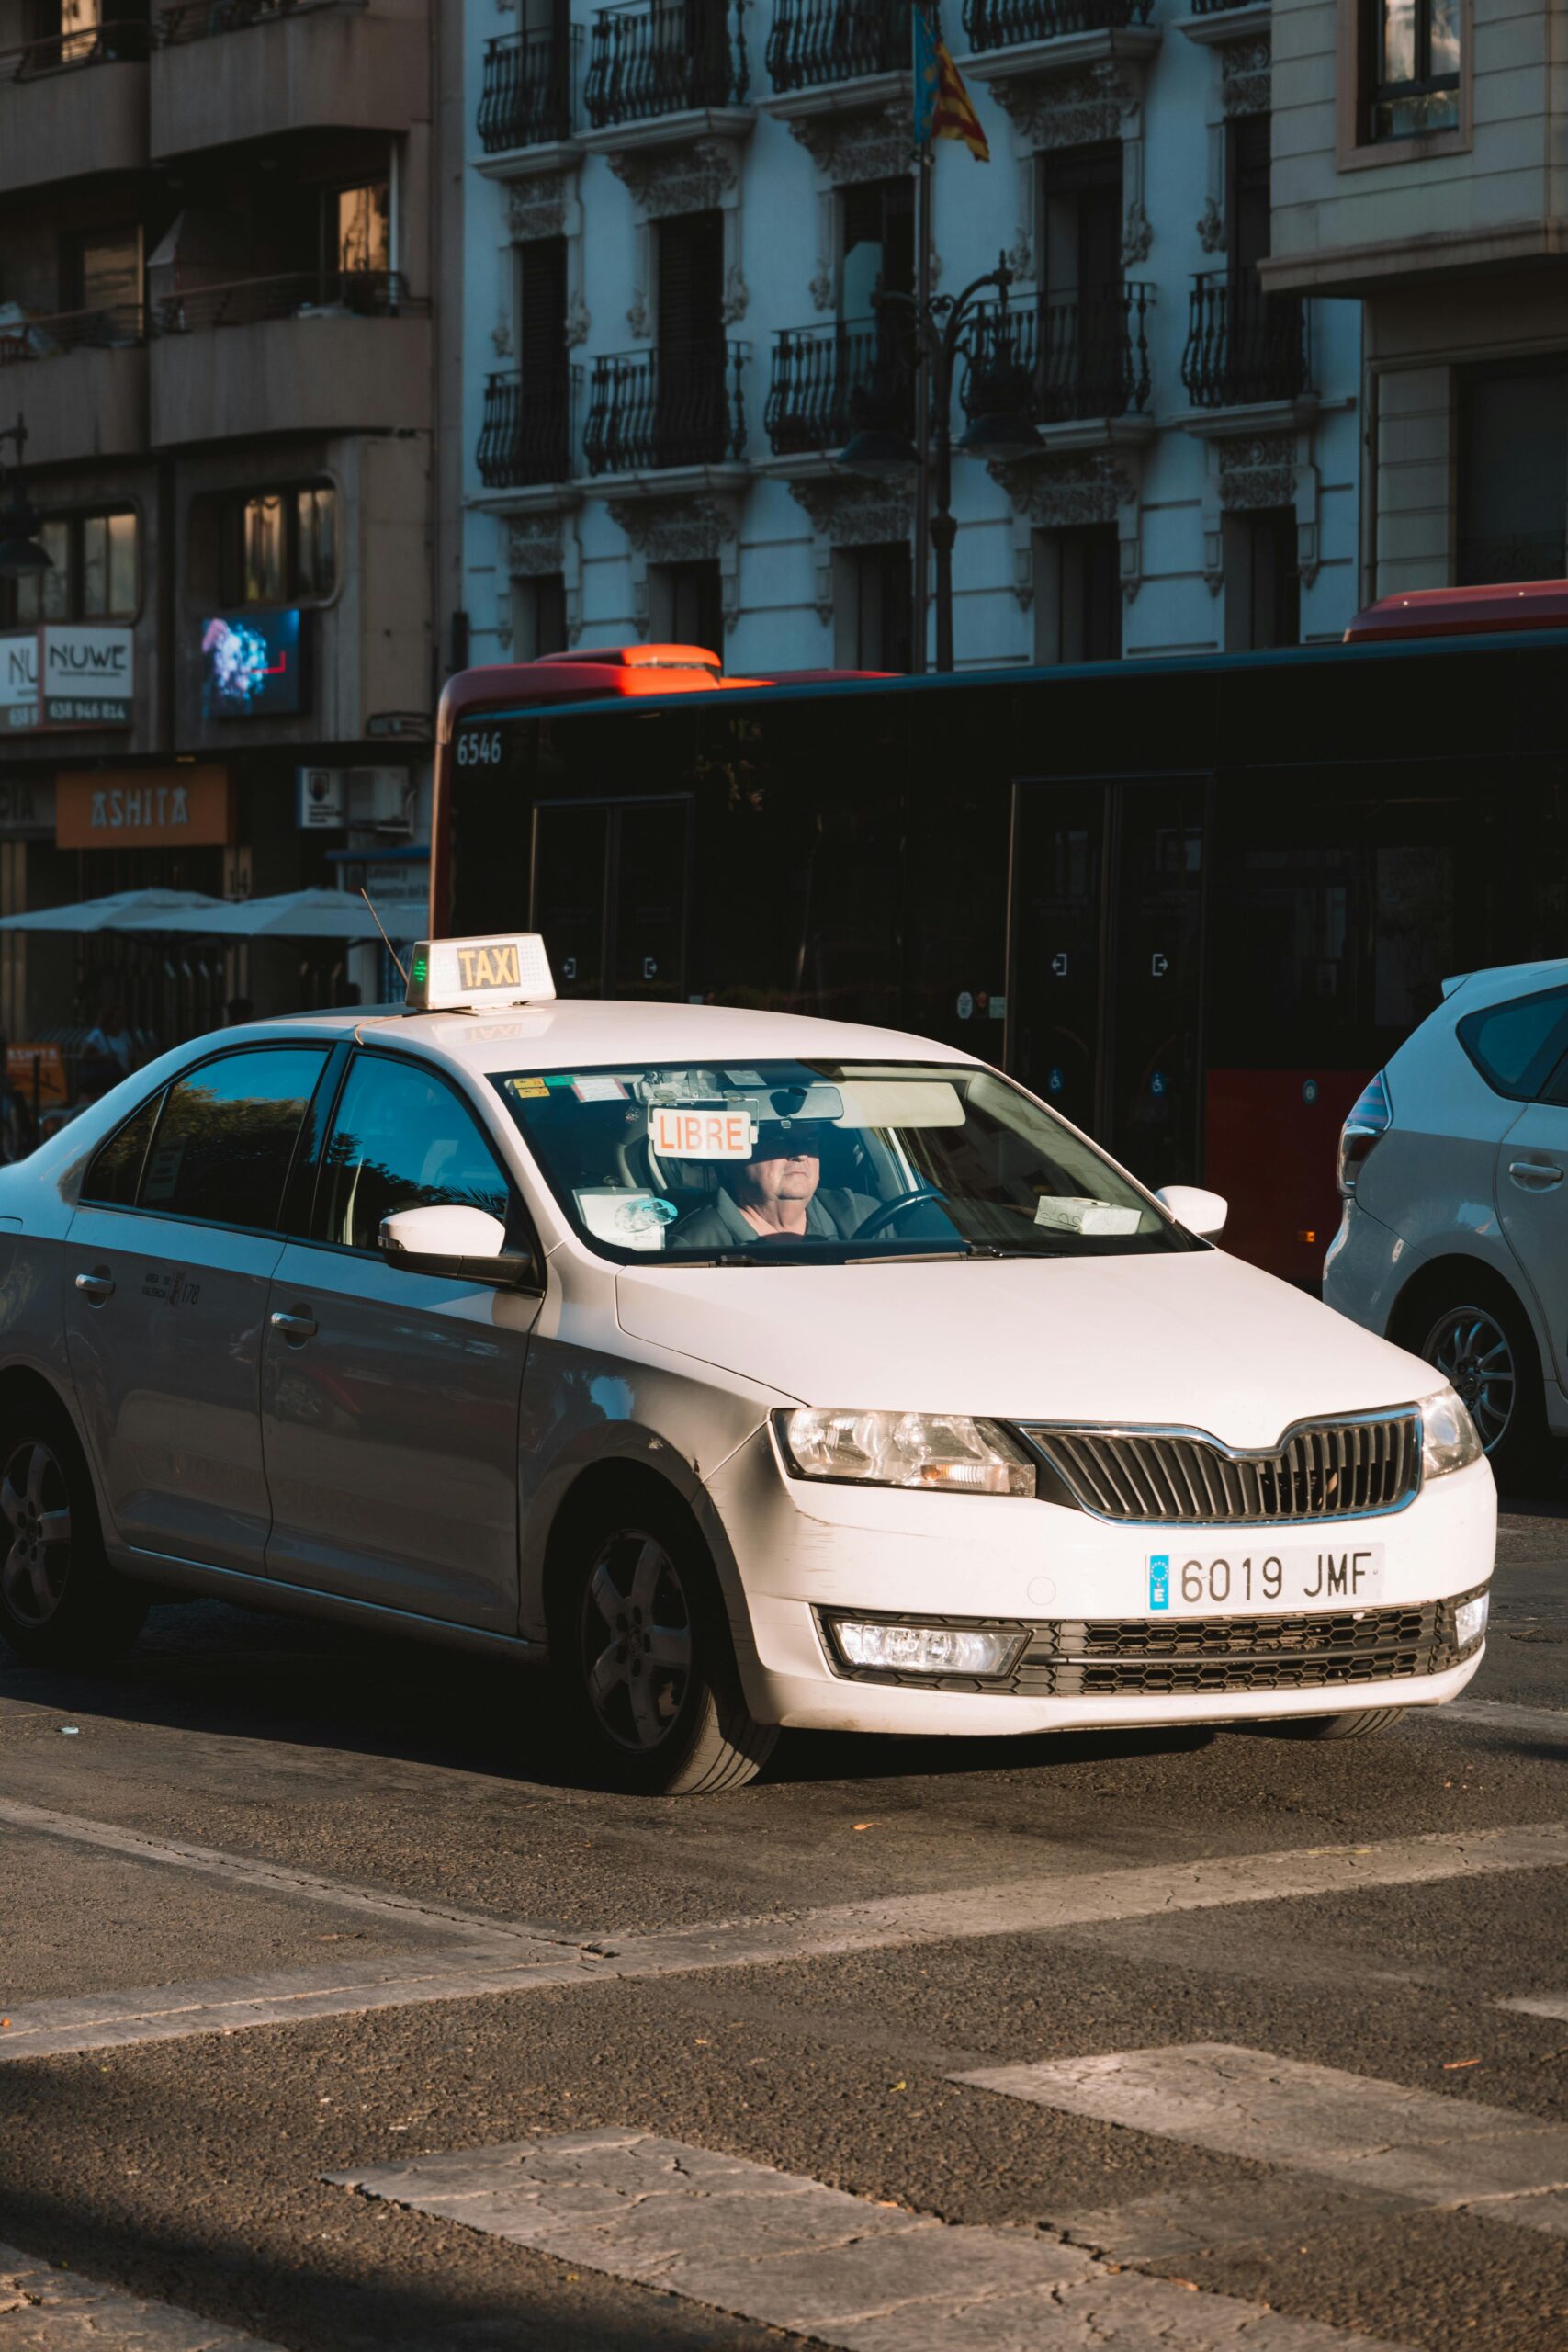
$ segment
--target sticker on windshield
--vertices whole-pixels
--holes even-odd
[[[656,1104],[649,1109],[650,1137],[655,1151],[662,1158],[702,1160],[716,1159],[747,1160],[752,1156],[753,1126],[748,1112],[728,1105],[683,1105]]]
[[[1035,1224],[1055,1230],[1077,1232],[1090,1237],[1124,1235],[1138,1232],[1143,1213],[1135,1206],[1117,1205],[1087,1196],[1044,1196],[1038,1202]]]
[[[621,1080],[612,1076],[580,1076],[571,1080],[572,1090],[578,1100],[585,1103],[596,1103],[627,1099],[627,1090]]]
[[[574,1195],[582,1224],[594,1238],[633,1250],[658,1251],[664,1248],[666,1229],[678,1214],[673,1203],[651,1193],[608,1187],[577,1187]]]
[[[516,1098],[522,1100],[547,1099],[549,1089],[544,1078],[536,1076],[513,1078],[507,1081],[507,1089]]]
[[[1148,1557],[1148,1607],[1151,1611],[1168,1611],[1170,1604],[1170,1566],[1168,1555],[1158,1555]]]

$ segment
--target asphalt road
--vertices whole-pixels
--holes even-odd
[[[160,1611],[123,1668],[103,1679],[0,1670],[0,2352],[195,2352],[245,2337],[291,2352],[585,2352],[796,2344],[1317,2352],[1340,2345],[1495,2352],[1568,2347],[1568,1511],[1550,1501],[1507,1514],[1488,1657],[1462,1707],[1358,1743],[1319,1746],[1248,1736],[971,1744],[785,1741],[763,1781],[736,1795],[674,1805],[613,1799],[560,1783],[532,1686],[471,1662],[205,1605]]]

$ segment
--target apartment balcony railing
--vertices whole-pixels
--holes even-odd
[[[982,52],[1071,34],[1125,29],[1148,23],[1153,0],[964,0],[963,21],[972,50]]]
[[[1215,409],[1288,400],[1306,390],[1310,379],[1309,315],[1304,298],[1293,293],[1264,293],[1253,270],[1243,273],[1205,273],[1195,277],[1191,295],[1190,330],[1181,369],[1182,380],[1194,407]]]
[[[874,427],[909,435],[913,421],[913,388],[907,345],[896,329],[875,321],[861,321],[779,332],[774,343],[770,387],[764,411],[764,429],[774,455],[788,456],[838,448],[859,431]]]
[[[401,273],[358,270],[294,273],[193,288],[156,297],[152,305],[152,333],[160,336],[284,319],[349,315],[358,318],[423,317],[428,313],[428,301],[411,300]]]
[[[147,59],[152,40],[149,26],[129,22],[113,22],[46,36],[0,52],[0,82],[21,82],[103,62],[142,62]]]
[[[747,439],[743,376],[748,346],[715,337],[673,351],[646,351],[602,357],[593,362],[583,449],[590,475],[630,473],[741,461]]]
[[[620,0],[620,4],[600,9],[595,16],[584,97],[589,123],[597,130],[689,110],[728,108],[745,103],[750,84],[742,22],[743,0]]]
[[[1118,417],[1145,410],[1152,390],[1146,322],[1156,290],[1148,284],[1129,282],[1121,286],[1025,303],[981,304],[967,334],[962,402],[970,420],[994,410],[1015,410],[1021,400],[1032,421],[1043,425]]]
[[[1193,14],[1215,14],[1240,7],[1254,5],[1254,0],[1192,0]]]
[[[505,35],[486,43],[483,86],[477,119],[478,135],[486,154],[561,141],[571,135],[572,97],[581,51],[581,28],[573,27]]]
[[[521,373],[498,373],[488,376],[483,422],[477,450],[477,468],[487,489],[506,489],[547,485],[571,478],[576,440],[575,425],[581,400],[581,369],[564,369],[555,383],[541,383],[534,374],[525,388]]]
[[[274,19],[326,8],[365,9],[368,0],[176,0],[176,5],[164,7],[158,17],[157,39],[160,45],[178,45],[240,29]]]
[[[766,48],[766,67],[775,91],[790,92],[854,78],[907,69],[910,62],[910,24],[908,0],[776,0]]]
[[[0,366],[42,359],[81,349],[128,349],[145,342],[147,318],[141,304],[118,304],[65,313],[26,318],[0,324]]]

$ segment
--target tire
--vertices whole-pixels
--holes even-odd
[[[1362,1710],[1322,1716],[1283,1719],[1277,1722],[1258,1722],[1248,1728],[1274,1736],[1311,1741],[1335,1741],[1359,1738],[1381,1732],[1399,1720],[1406,1710],[1397,1706]]]
[[[1411,1319],[1409,1344],[1453,1385],[1472,1413],[1500,1487],[1517,1487],[1540,1469],[1546,1452],[1547,1430],[1540,1351],[1528,1317],[1506,1285],[1481,1272],[1454,1285],[1444,1299]]]
[[[684,1510],[639,1483],[619,1500],[606,1492],[570,1524],[550,1608],[550,1654],[571,1743],[596,1782],[637,1794],[694,1795],[739,1789],[756,1776],[776,1742],[777,1727],[758,1724],[745,1704],[716,1571]]]
[[[100,1665],[117,1657],[134,1641],[145,1620],[150,1600],[141,1589],[118,1575],[107,1563],[90,1473],[76,1432],[61,1407],[31,1398],[9,1410],[0,1430],[0,1634],[25,1663],[52,1666]]]

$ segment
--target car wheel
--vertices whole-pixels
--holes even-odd
[[[120,1654],[139,1634],[150,1605],[142,1591],[112,1571],[105,1556],[91,1478],[76,1434],[62,1413],[39,1404],[13,1413],[0,1436],[0,1631],[14,1651],[28,1664],[100,1664]]]
[[[600,1510],[573,1529],[569,1569],[558,1585],[551,1631],[552,1654],[577,1742],[595,1780],[639,1793],[698,1794],[739,1788],[753,1778],[775,1744],[777,1728],[758,1724],[745,1706],[716,1574],[698,1537],[677,1508],[638,1495],[628,1509]]]
[[[1437,1312],[1428,1314],[1425,1331],[1417,1336],[1416,1350],[1454,1388],[1470,1411],[1499,1483],[1506,1485],[1529,1474],[1539,1464],[1545,1439],[1544,1395],[1538,1351],[1527,1318],[1515,1301],[1489,1284],[1472,1283]]]
[[[1400,1719],[1406,1710],[1401,1707],[1382,1707],[1314,1717],[1304,1717],[1259,1722],[1249,1727],[1277,1736],[1313,1741],[1343,1740],[1361,1737],[1382,1731]]]

